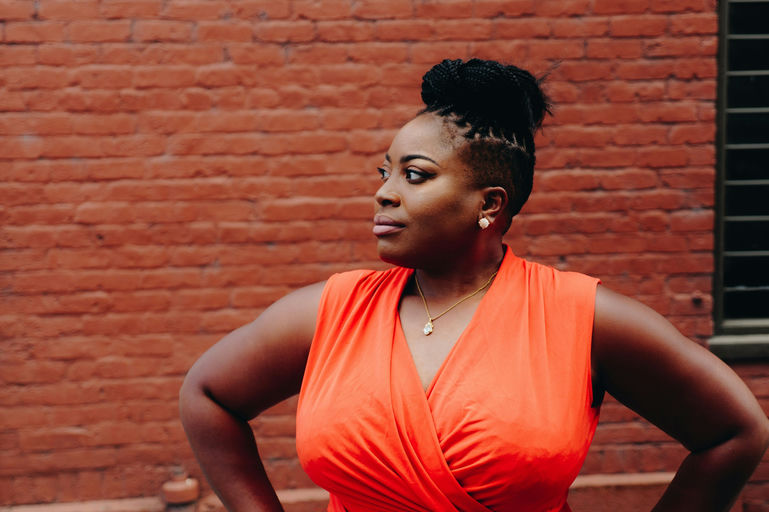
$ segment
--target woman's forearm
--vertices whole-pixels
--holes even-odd
[[[767,441],[764,431],[760,430],[755,433],[734,437],[725,442],[706,450],[689,454],[684,460],[668,488],[652,512],[724,512],[728,511],[757,465],[766,449]]]
[[[283,509],[267,476],[258,453],[252,430],[247,422],[231,414],[219,405],[193,384],[185,382],[180,394],[180,412],[185,431],[197,459],[208,481],[229,512],[283,512]]]

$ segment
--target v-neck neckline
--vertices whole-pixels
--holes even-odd
[[[411,367],[410,373],[428,401],[441,375],[452,360],[466,336],[481,315],[488,297],[492,292],[511,253],[510,248],[505,245],[502,261],[496,275],[486,290],[467,324],[454,342],[425,389],[422,385],[422,381],[404,331],[400,316],[400,305],[407,284],[414,274],[415,269],[409,269],[402,282],[395,305],[395,332],[396,342],[403,344],[409,361],[405,363]]]

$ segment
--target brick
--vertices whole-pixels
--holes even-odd
[[[168,2],[164,2],[164,7],[162,13],[164,17],[191,21],[216,20],[224,17],[232,13],[229,3],[222,0],[172,0]]]
[[[478,17],[487,18],[494,18],[502,16],[508,17],[514,17],[529,14],[533,14],[535,9],[535,0],[476,0],[474,3],[474,15]]]
[[[132,70],[133,78],[133,85],[138,88],[159,87],[187,87],[195,84],[196,77],[196,72],[195,68],[188,66],[164,66],[162,67],[140,67]]]
[[[237,0],[228,3],[228,7],[235,17],[252,20],[259,19],[285,19],[290,17],[291,13],[291,4],[287,2],[275,2],[271,0]]]
[[[717,70],[715,60],[711,58],[679,58],[677,61],[679,65],[675,69],[674,76],[678,78],[689,79],[712,79],[717,77]]]
[[[377,0],[360,0],[353,5],[351,13],[354,18],[367,19],[376,19],[409,18],[414,14],[411,0],[392,0],[386,3],[383,3]]]
[[[9,364],[3,364],[3,370],[2,381],[7,384],[29,384],[52,383],[58,382],[62,377],[65,371],[66,367],[63,363],[53,362],[36,362],[31,361],[15,365]]]
[[[5,67],[16,66],[26,66],[35,64],[36,60],[36,50],[35,46],[29,45],[21,45],[17,46],[4,46],[0,47],[0,65]]]
[[[612,75],[612,63],[594,62],[587,63],[566,61],[561,64],[555,72],[559,78],[580,82],[584,81],[603,80],[610,78]]]
[[[365,42],[374,39],[375,27],[375,23],[371,22],[351,21],[342,20],[338,21],[320,21],[316,22],[316,31],[318,40],[326,42]]]
[[[349,19],[351,15],[351,9],[350,2],[346,0],[326,0],[322,1],[318,0],[299,0],[294,2],[292,6],[294,15],[301,19],[318,20],[334,20]]]
[[[43,19],[71,20],[86,19],[95,19],[99,18],[99,3],[95,0],[40,0],[37,12],[38,18]]]
[[[134,26],[134,40],[141,42],[180,42],[189,41],[191,38],[193,27],[192,23],[177,21],[164,21],[156,20],[148,21],[137,21]]]
[[[258,45],[233,43],[227,45],[226,49],[229,56],[235,64],[241,65],[248,64],[273,65],[281,65],[285,63],[286,58],[284,49],[279,45],[272,45],[262,44]]]
[[[537,60],[558,59],[581,59],[584,55],[584,46],[567,41],[561,41],[549,40],[547,41],[533,41],[528,44],[528,48],[529,58]]]
[[[66,23],[58,21],[47,21],[43,22],[8,22],[5,24],[4,39],[4,43],[29,43],[52,42],[62,42],[65,38],[65,31]]]
[[[32,159],[37,158],[43,154],[44,141],[38,137],[24,136],[22,137],[0,137],[0,153],[5,158],[13,158]]]
[[[32,19],[35,12],[35,5],[27,0],[7,0],[0,4],[0,19],[7,21],[27,20]]]
[[[258,41],[281,43],[286,43],[307,42],[312,41],[316,37],[314,24],[308,21],[271,21],[256,23],[254,30],[254,35]]]
[[[495,38],[515,39],[549,37],[553,32],[553,27],[551,27],[551,21],[545,18],[536,18],[514,19],[501,18],[492,20],[492,32]],[[564,41],[563,45],[570,44]]]
[[[237,85],[231,86],[219,86],[211,90],[211,93],[204,98],[209,101],[211,106],[225,110],[241,110],[248,107],[258,107],[263,105],[249,104],[247,93],[244,87]],[[240,81],[239,75],[235,72],[226,73],[221,75],[217,72],[219,70],[209,68],[201,72],[200,77],[200,82],[208,82],[217,83],[228,79]],[[206,110],[202,105],[195,110]]]
[[[590,8],[591,1],[587,0],[565,0],[561,1],[547,0],[535,2],[535,14],[539,16],[557,17],[570,16],[578,16],[587,14]]]
[[[154,18],[160,16],[163,6],[163,0],[101,0],[100,5],[100,10],[101,14],[104,18],[111,19],[139,18]]]
[[[715,140],[715,126],[712,124],[679,124],[671,128],[670,139],[670,144],[696,144],[713,143]]]
[[[718,32],[718,18],[713,11],[705,14],[677,14],[670,19],[670,31],[671,35],[716,35]]]
[[[37,46],[37,61],[39,64],[56,66],[82,66],[96,63],[98,59],[98,49],[88,45],[56,44],[42,44]]]
[[[712,232],[714,219],[712,210],[694,211],[689,211],[675,212],[670,216],[671,222],[671,229],[674,231],[705,231]]]
[[[66,33],[72,42],[80,42],[95,43],[128,41],[131,36],[131,23],[128,19],[118,21],[73,21],[67,25]]]
[[[81,86],[85,88],[112,89],[119,89],[129,87],[133,84],[133,78],[131,70],[120,66],[91,66],[79,68],[74,77],[76,82]]]
[[[250,86],[257,83],[259,72],[251,66],[234,66],[230,64],[223,64],[198,68],[196,75],[196,85],[206,88],[224,88],[242,85]],[[239,107],[241,103],[228,105]]]
[[[386,41],[403,41],[403,33],[409,33],[409,39],[418,41],[431,40],[433,37],[433,25],[429,20],[408,19],[406,20],[377,20],[374,31],[375,39]]]
[[[672,103],[667,103],[647,104],[640,112],[641,120],[645,122],[684,122],[697,120],[697,104],[690,102],[682,102]]]
[[[593,14],[627,14],[644,13],[650,8],[650,0],[596,0],[593,4]]]
[[[73,80],[71,74],[66,70],[54,67],[48,67],[38,66],[33,68],[25,67],[7,68],[5,71],[6,81],[6,85],[10,90],[19,89],[50,89],[63,88],[71,84]]]
[[[644,43],[644,55],[648,57],[671,57],[686,56],[715,55],[717,52],[717,41],[714,37],[705,39],[697,37],[691,37],[685,38],[679,37],[677,38],[651,40]]]
[[[435,38],[439,40],[480,40],[489,39],[491,35],[493,24],[491,20],[463,19],[461,20],[438,20],[433,23],[433,33]]]
[[[667,187],[683,189],[708,188],[712,186],[713,181],[715,178],[715,170],[712,168],[703,168],[689,167],[691,168],[676,170],[664,170],[660,171],[661,180]]]
[[[201,65],[217,63],[221,62],[226,59],[225,49],[222,45],[214,43],[209,43],[205,44],[188,44],[176,46],[166,45],[153,45],[145,49],[142,54],[141,63],[149,65],[166,64],[186,64]]]
[[[214,41],[231,42],[252,42],[254,31],[251,24],[246,22],[204,22],[202,21],[197,24],[196,34],[199,41],[206,42]]]
[[[354,52],[349,53],[348,58],[353,62],[371,64],[401,62],[407,62],[411,53],[409,45],[401,43],[360,43],[355,45]]]
[[[617,67],[615,73],[617,78],[629,80],[644,80],[665,78],[676,75],[679,63],[678,61],[670,60],[645,60],[647,61],[627,62],[621,62]]]
[[[621,171],[615,171],[601,175],[600,181],[602,189],[611,190],[623,190],[646,189],[654,188],[659,186],[659,180],[656,172],[645,170],[623,170]]]
[[[664,125],[653,125],[649,124],[645,125],[639,124],[640,125],[620,126],[614,131],[611,139],[613,143],[619,146],[631,145],[635,146],[640,145],[647,145],[673,143],[669,138],[669,130],[671,129]]]
[[[638,164],[643,167],[650,167],[654,168],[661,167],[682,167],[686,165],[689,160],[687,155],[678,149],[671,147],[656,147],[658,148],[641,149],[639,155]]]
[[[646,16],[613,16],[609,22],[609,32],[612,37],[637,37],[642,36],[653,37],[660,36],[666,33],[670,22],[667,16]]]
[[[556,19],[551,22],[553,36],[560,38],[577,38],[600,37],[607,36],[609,29],[609,18],[570,18],[568,19]]]
[[[593,39],[588,41],[586,55],[589,58],[602,59],[635,59],[641,57],[642,53],[641,40],[611,40],[613,39],[597,40]]]
[[[652,12],[672,13],[678,13],[692,11],[696,12],[709,11],[711,10],[707,4],[707,2],[702,0],[651,0],[651,8]]]
[[[430,0],[430,1],[419,3],[415,5],[415,17],[420,18],[439,18],[467,18],[472,17],[473,9],[473,2],[469,0],[452,0],[444,1]]]
[[[348,49],[344,46],[329,44],[313,44],[311,45],[295,45],[289,50],[288,59],[289,63],[304,64],[314,64],[318,65],[329,64],[337,64],[346,62],[349,57]]]

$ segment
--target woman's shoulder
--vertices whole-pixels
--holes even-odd
[[[336,273],[330,276],[325,287],[330,291],[334,291],[342,293],[350,293],[356,290],[363,290],[381,287],[389,282],[393,282],[400,276],[408,273],[410,270],[400,267],[395,267],[384,270],[357,269]]]
[[[517,263],[522,270],[529,283],[536,283],[540,286],[546,288],[593,288],[600,283],[600,279],[575,270],[554,267],[554,266],[521,258],[517,258]]]

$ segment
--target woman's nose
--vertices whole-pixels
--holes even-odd
[[[375,194],[375,199],[378,205],[383,206],[396,206],[400,204],[400,198],[392,182],[395,181],[390,178],[383,182]]]

